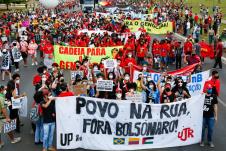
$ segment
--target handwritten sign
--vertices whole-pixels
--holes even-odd
[[[78,84],[80,85],[75,85],[73,88],[75,96],[78,96],[85,95],[86,97],[87,93],[87,85],[83,84]]]
[[[71,80],[75,80],[76,79],[76,75],[80,75],[82,79],[83,77],[83,73],[84,75],[83,71],[82,71],[78,70],[80,71],[71,71]]]
[[[96,86],[97,91],[113,91],[113,81],[111,80],[98,80]]]
[[[114,59],[108,59],[104,61],[104,68],[113,68],[117,67],[117,61]]]

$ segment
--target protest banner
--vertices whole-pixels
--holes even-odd
[[[75,80],[76,76],[76,75],[80,75],[82,78],[84,73],[83,72],[83,71],[78,70],[76,71],[71,71],[71,80]]]
[[[117,66],[117,61],[114,59],[106,59],[108,60],[104,60],[104,68],[108,68],[106,69],[111,68],[116,68]]]
[[[189,91],[192,96],[195,95],[202,93],[204,85],[206,80],[208,80],[209,76],[209,72],[211,71],[208,70],[200,73],[194,74],[191,75],[191,80],[188,84],[187,82],[187,87]],[[156,73],[152,72],[154,73],[148,73],[151,77],[154,82],[157,83],[161,75],[160,73]],[[134,83],[138,78],[138,75],[144,73],[135,70],[133,75],[133,79]],[[174,76],[181,76],[184,81],[185,83],[187,80],[188,76],[186,75],[181,75],[181,73],[182,72],[177,72],[180,73],[179,75],[176,74],[176,70],[174,73]]]
[[[54,45],[54,56],[55,62],[59,64],[60,68],[63,69],[76,70],[76,62],[74,61],[78,60],[83,61],[81,60],[85,57],[83,56],[88,56],[90,59],[91,63],[95,62],[98,63],[100,62],[102,58],[112,58],[112,51],[114,48],[121,49],[123,48],[123,46],[107,47],[98,47],[94,48],[84,47],[76,47],[66,46]]]
[[[113,81],[111,80],[97,80],[96,86],[96,90],[99,91],[113,91]]]
[[[126,20],[123,22],[127,25],[131,32],[135,32],[139,30],[138,29],[142,26],[146,29],[149,34],[166,34],[168,32],[173,32],[173,26],[172,22],[164,22],[158,25],[154,24],[153,22],[137,20]]]
[[[57,98],[56,103],[57,140],[57,149],[71,149],[80,148],[96,150],[134,150],[143,149],[162,148],[188,145],[197,143],[201,141],[202,124],[204,97],[206,96],[200,94],[187,100],[165,104],[154,104],[138,103],[126,101],[121,101],[109,100],[85,97],[71,97]]]
[[[13,120],[9,121],[11,122],[5,122],[3,126],[3,132],[6,133],[10,132],[16,129],[16,119]]]
[[[79,84],[74,86],[73,87],[73,91],[75,96],[85,95],[86,97],[87,93],[87,85],[83,84]]]

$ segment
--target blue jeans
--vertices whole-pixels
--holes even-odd
[[[47,149],[51,147],[52,147],[54,134],[55,128],[55,122],[53,123],[44,123],[43,126],[44,133],[43,142],[43,148]]]
[[[205,118],[204,116],[203,120],[202,135],[202,141],[204,141],[206,127],[208,130],[207,136],[208,142],[212,142],[213,131],[214,127],[215,121],[214,117],[209,118]]]
[[[42,142],[43,142],[43,118],[41,118],[36,122],[35,126],[36,124],[35,135],[35,143]]]

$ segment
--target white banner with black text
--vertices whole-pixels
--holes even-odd
[[[201,139],[204,96],[200,94],[187,100],[166,104],[149,104],[136,102],[109,100],[85,97],[65,97],[56,99],[57,136],[57,149],[71,149],[80,148],[98,150],[134,150],[141,149],[162,148],[178,146],[183,146],[198,143]]]

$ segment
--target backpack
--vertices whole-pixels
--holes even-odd
[[[29,115],[30,120],[35,123],[40,119],[39,110],[39,105],[37,104],[35,104],[34,107],[31,108]]]

